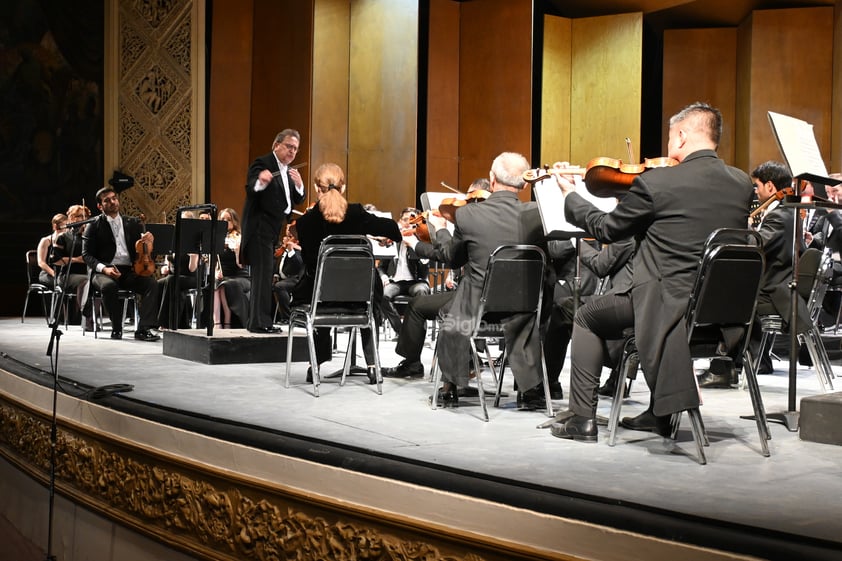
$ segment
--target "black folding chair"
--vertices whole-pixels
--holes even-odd
[[[26,260],[27,290],[21,319],[21,323],[24,323],[27,310],[30,298],[33,294],[39,296],[42,304],[42,312],[48,324],[53,311],[53,306],[47,303],[48,298],[52,301],[56,295],[56,291],[51,287],[40,282],[39,277],[40,269],[37,259],[37,250],[27,250],[25,256]]]
[[[469,337],[476,380],[484,421],[489,421],[481,375],[482,366],[477,347],[477,341],[503,337],[503,323],[513,316],[521,314],[534,314],[536,327],[539,323],[542,299],[545,256],[541,249],[532,245],[505,245],[497,248],[490,255],[474,329]],[[499,406],[504,371],[509,359],[504,351],[498,377],[493,360],[487,352],[488,363],[496,383],[495,406]],[[543,353],[541,348],[541,369],[548,416],[554,416]],[[440,369],[434,368],[434,389],[439,386],[441,374]],[[437,391],[433,391],[432,408],[437,409]]]
[[[318,397],[320,381],[319,370],[315,349],[314,332],[317,327],[338,328],[351,328],[345,362],[340,385],[344,384],[350,368],[351,347],[360,328],[369,328],[375,333],[373,305],[374,259],[370,246],[363,236],[364,243],[359,243],[358,237],[348,238],[332,237],[321,246],[317,267],[311,304],[294,306],[290,312],[289,327],[290,338],[294,327],[302,327],[306,329],[310,358],[314,396]],[[382,394],[382,377],[378,352],[374,345],[374,358],[378,394]],[[289,377],[292,358],[292,339],[287,344],[287,358],[285,387],[289,388]]]
[[[731,333],[743,358],[743,367],[753,408],[763,456],[769,456],[767,440],[770,436],[754,367],[748,347],[758,291],[765,266],[765,260],[759,236],[751,230],[722,229],[714,232],[707,240],[685,318],[691,357],[695,359],[716,357],[730,354],[722,336],[725,332]],[[628,340],[609,419],[609,445],[614,445],[622,401],[622,393],[629,370],[638,366],[639,359],[635,345]],[[700,464],[706,463],[703,447],[709,445],[698,407],[687,410]],[[676,413],[672,420],[672,438],[676,437],[681,413]],[[729,235],[734,241],[722,241]]]

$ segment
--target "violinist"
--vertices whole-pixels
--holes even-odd
[[[429,278],[429,261],[418,256],[407,244],[402,243],[398,245],[396,258],[380,259],[378,269],[383,285],[384,295],[382,309],[384,315],[396,333],[400,333],[401,327],[401,318],[393,303],[394,299],[399,296],[407,296],[412,297],[430,293]],[[421,215],[421,211],[412,207],[407,207],[402,210],[397,224],[403,233],[412,232],[412,219]]]
[[[54,248],[54,256],[61,265],[61,269],[58,280],[59,285],[68,293],[75,293],[77,307],[81,310],[84,303],[87,284],[89,277],[82,254],[82,236],[87,225],[65,230]],[[68,223],[80,222],[90,218],[90,210],[85,205],[71,205],[67,211]],[[93,329],[92,323],[86,317],[85,330]]]
[[[768,161],[756,167],[751,173],[758,199],[763,204],[766,200],[775,199],[764,210],[757,232],[761,235],[766,259],[766,266],[757,298],[756,315],[779,314],[786,322],[791,316],[791,293],[789,286],[792,276],[792,253],[794,218],[794,208],[780,205],[780,200],[775,194],[791,187],[792,179],[788,167],[780,162]],[[716,373],[712,372],[701,380],[708,387],[729,387],[735,380],[726,379],[727,373]],[[799,333],[810,329],[809,314],[805,302],[799,298],[798,303]],[[752,334],[752,356],[757,356],[761,335],[758,321],[754,321],[756,328]],[[758,374],[768,374],[772,372],[771,357],[767,354],[761,358]]]
[[[649,408],[638,416],[623,418],[623,427],[670,435],[670,414],[700,406],[684,319],[705,240],[717,228],[746,228],[752,196],[752,182],[745,172],[726,165],[716,154],[723,128],[720,110],[704,103],[693,103],[672,116],[669,122],[668,156],[678,161],[679,165],[652,169],[635,177],[626,195],[611,213],[602,212],[576,192],[572,177],[560,173],[556,177],[565,199],[565,218],[605,244],[635,237],[640,242],[632,261],[633,276],[629,289],[596,297],[577,310],[573,326],[570,408],[550,429],[557,438],[597,442],[596,411],[599,379],[605,359],[605,341],[623,338],[624,329],[633,328],[644,376],[652,394]],[[566,164],[557,164],[556,168],[562,171]]]
[[[241,231],[239,215],[233,208],[224,208],[218,212],[218,221],[224,221],[228,225],[222,253],[219,254],[215,270],[215,291],[213,315],[215,326],[227,329],[233,327],[232,321],[235,317],[244,328],[248,323],[249,313],[249,305],[248,294],[251,289],[251,281],[248,268],[242,264],[241,253]]]
[[[436,229],[435,243],[444,263],[453,268],[465,267],[465,276],[456,289],[445,314],[441,335],[438,342],[438,357],[442,372],[443,386],[437,389],[437,405],[445,407],[458,407],[460,389],[467,388],[470,372],[470,346],[468,337],[478,319],[475,314],[478,309],[489,257],[498,246],[508,244],[536,244],[545,246],[542,225],[536,203],[521,203],[517,194],[525,185],[523,175],[529,166],[523,155],[506,151],[494,159],[489,174],[491,195],[482,203],[465,205],[456,210],[454,234],[447,231],[443,218],[431,214],[429,221]],[[541,408],[546,405],[542,386],[539,326],[531,317],[513,317],[505,322],[504,337],[510,366],[518,385],[518,407],[525,410]]]
[[[304,266],[301,254],[301,248],[294,234],[293,228],[295,223],[287,225],[287,231],[283,237],[281,246],[276,251],[278,261],[277,274],[272,288],[277,301],[279,317],[275,321],[283,324],[288,322],[291,308],[292,296],[292,290],[299,281],[304,271]]]
[[[92,274],[92,286],[99,290],[111,321],[111,339],[122,339],[122,312],[117,293],[118,289],[132,290],[140,296],[139,313],[140,319],[134,335],[136,340],[151,342],[159,340],[160,336],[152,330],[157,327],[158,303],[158,285],[154,276],[140,276],[135,273],[132,265],[136,258],[136,242],[140,241],[146,244],[154,244],[154,237],[150,232],[146,232],[138,219],[121,215],[119,198],[112,186],[105,186],[96,193],[97,206],[102,214],[93,222],[87,225],[83,237],[83,257]]]

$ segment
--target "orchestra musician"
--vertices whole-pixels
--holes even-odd
[[[379,217],[365,210],[361,204],[348,202],[345,197],[346,185],[344,172],[336,163],[321,164],[314,174],[314,187],[319,201],[295,222],[304,266],[304,273],[293,291],[293,304],[309,304],[312,299],[320,246],[323,240],[329,235],[368,235],[388,238],[396,242],[401,240],[401,234],[396,222],[392,219]],[[332,359],[330,328],[317,328],[314,334],[317,363],[321,364]],[[360,329],[369,380],[372,385],[376,383],[374,360],[374,339],[370,329]],[[376,288],[383,286],[378,282],[374,282],[375,291],[374,304],[378,306],[383,293]],[[312,381],[312,372],[308,370],[308,381]]]
[[[671,117],[669,125],[668,156],[680,162],[677,166],[652,169],[635,177],[626,195],[611,213],[601,212],[577,193],[571,176],[555,175],[565,197],[565,218],[606,244],[635,236],[640,243],[633,259],[633,282],[628,291],[596,297],[577,311],[573,327],[570,408],[566,421],[552,424],[551,433],[558,438],[592,442],[597,440],[596,410],[599,379],[604,362],[605,340],[622,338],[624,329],[634,327],[641,365],[652,396],[649,408],[639,416],[623,418],[622,425],[628,428],[669,434],[671,414],[699,406],[699,394],[696,386],[684,318],[705,240],[712,231],[721,227],[746,228],[752,196],[752,182],[745,172],[726,165],[716,154],[722,130],[722,118],[718,110],[705,103],[693,103]],[[560,172],[567,164],[559,163],[554,166]]]
[[[526,159],[520,154],[505,151],[494,159],[489,174],[491,195],[482,203],[460,206],[455,213],[455,229],[453,235],[447,230],[444,218],[431,214],[428,220],[436,230],[436,245],[442,254],[442,261],[453,268],[465,266],[465,275],[457,287],[445,315],[438,344],[438,360],[441,367],[443,385],[437,389],[437,405],[445,407],[458,407],[458,389],[468,387],[471,355],[468,337],[478,319],[475,314],[478,309],[489,257],[496,248],[505,244],[534,244],[546,247],[540,215],[536,203],[521,203],[517,193],[526,185],[522,175],[529,167]],[[504,321],[504,337],[510,366],[518,386],[518,408],[527,410],[546,407],[542,383],[539,326],[533,317],[517,317]]]
[[[158,304],[158,284],[154,276],[141,276],[136,274],[132,266],[137,256],[136,241],[152,245],[155,237],[149,232],[145,232],[139,219],[121,216],[119,198],[112,186],[105,186],[96,192],[97,207],[102,211],[95,221],[87,225],[83,237],[83,257],[92,274],[91,284],[101,292],[103,301],[111,320],[111,339],[122,339],[122,308],[119,304],[117,289],[127,289],[136,292],[141,298],[139,306],[139,324],[136,328],[134,337],[138,340],[151,342],[161,339],[152,329],[157,326]]]

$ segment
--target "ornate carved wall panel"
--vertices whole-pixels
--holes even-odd
[[[144,213],[149,221],[161,222],[165,214],[171,221],[175,207],[194,203],[203,198],[202,155],[202,138],[204,111],[195,108],[204,107],[202,82],[203,64],[196,47],[204,21],[196,21],[204,0],[161,0],[154,2],[133,0],[119,2],[108,23],[116,28],[108,35],[115,44],[108,51],[108,56],[116,56],[110,67],[116,74],[111,92],[114,114],[105,127],[112,130],[115,145],[110,147],[113,161],[106,160],[105,174],[111,175],[112,167],[135,178],[135,185],[121,197],[126,215]]]
[[[567,560],[576,558],[558,553],[542,555],[531,549],[465,535],[439,527],[422,525],[404,518],[306,492],[272,485],[130,443],[59,419],[56,443],[56,491],[91,510],[200,559],[228,561],[238,559],[263,561],[283,559],[314,560],[467,561],[537,559]],[[0,397],[0,455],[40,482],[47,483],[49,476],[50,440],[50,419],[41,413]]]

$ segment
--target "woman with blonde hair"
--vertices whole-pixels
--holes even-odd
[[[345,175],[341,167],[333,163],[327,163],[320,166],[314,173],[314,186],[318,201],[311,209],[297,220],[296,225],[305,271],[300,282],[293,291],[294,303],[309,303],[312,296],[320,245],[328,235],[369,235],[388,238],[400,243],[402,239],[397,223],[393,220],[376,216],[366,211],[361,204],[348,202],[345,196],[346,188]],[[331,360],[330,329],[316,329],[314,337],[318,364]],[[370,383],[374,383],[373,340],[370,330],[362,330],[363,348],[367,363]],[[375,281],[375,307],[379,306],[379,301],[382,297],[382,285]]]

